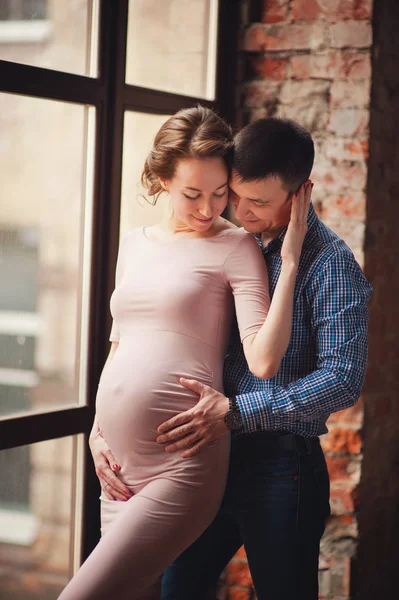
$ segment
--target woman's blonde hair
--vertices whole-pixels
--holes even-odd
[[[180,110],[163,124],[156,135],[153,146],[145,162],[141,178],[142,186],[148,190],[148,195],[153,197],[153,204],[155,204],[160,194],[164,191],[159,179],[169,180],[174,176],[177,165],[180,160],[191,158],[200,158],[220,157],[224,159],[228,168],[233,147],[233,133],[231,127],[211,109],[199,105],[191,108]]]

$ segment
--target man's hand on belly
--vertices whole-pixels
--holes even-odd
[[[179,414],[159,426],[156,441],[161,444],[165,444],[165,451],[174,452],[178,450],[184,450],[182,457],[190,457],[200,452],[203,447],[226,434],[229,430],[224,421],[224,417],[229,408],[229,399],[214,389],[195,380],[189,380],[181,378],[180,381],[183,386],[199,394],[199,400],[195,407]]]

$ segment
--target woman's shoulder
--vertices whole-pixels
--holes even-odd
[[[254,235],[248,232],[242,227],[238,227],[232,223],[232,227],[226,227],[218,236],[218,238],[222,243],[224,259],[224,265],[234,263],[238,260],[240,262],[250,260],[254,257],[258,259],[261,254],[259,244]]]
[[[132,245],[135,245],[135,241],[139,240],[140,236],[142,236],[142,227],[135,227],[121,233],[120,237],[119,246],[119,250],[120,256],[132,250]]]
[[[253,235],[245,230],[243,227],[239,227],[233,223],[226,220],[226,225],[220,228],[220,232],[219,235],[225,239],[232,247],[241,242],[245,244],[256,245],[257,243]]]
[[[142,235],[143,230],[143,226],[138,226],[133,228],[132,228],[122,232],[120,239],[120,245],[130,243],[128,242]]]
[[[235,224],[227,219],[221,218],[218,224],[217,230],[216,231],[216,235],[230,239],[232,241],[237,240],[237,241],[241,239],[247,235],[247,233],[243,227],[239,227]]]

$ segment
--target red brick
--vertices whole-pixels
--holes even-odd
[[[244,36],[243,49],[247,51],[261,52],[266,50],[267,41],[267,37],[266,32],[264,27],[258,24],[252,24],[246,31]]]
[[[331,571],[331,592],[333,598],[348,598],[350,593],[350,566],[351,556],[344,556],[336,560],[334,565]]]
[[[249,118],[249,123],[253,123],[255,121],[259,119],[266,118],[273,112],[274,112],[272,108],[270,106],[270,110],[266,107],[262,107],[260,108],[254,108],[250,111]]]
[[[244,92],[244,101],[246,106],[250,108],[255,108],[273,105],[277,102],[277,99],[279,88],[276,84],[268,82],[261,81],[257,82],[253,82],[247,85]]]
[[[329,202],[321,200],[325,204],[334,208],[340,212],[337,216],[342,217],[342,216],[365,217],[364,210],[365,199],[363,194],[359,193],[365,190],[367,174],[367,169],[364,161],[349,165],[335,162],[335,161],[318,162],[312,174],[312,179],[315,184],[315,188],[326,194],[330,193]]]
[[[359,219],[363,220],[366,216],[365,210],[366,204],[365,193],[354,193],[350,195],[329,196],[323,204],[322,218],[331,222],[349,218]]]
[[[330,117],[328,128],[329,131],[341,137],[352,136],[358,134],[363,134],[368,131],[369,117],[369,111],[365,109],[349,108],[339,108],[332,111]]]
[[[330,568],[331,564],[331,558],[328,557],[320,553],[319,558],[319,571],[326,570]]]
[[[369,48],[372,43],[372,31],[370,22],[352,20],[350,21],[342,21],[334,23],[330,26],[331,44],[332,48]]]
[[[366,80],[354,81],[335,80],[332,84],[330,92],[330,97],[331,105],[335,107],[337,106],[346,107],[357,107],[359,108],[368,107],[370,102],[370,79],[364,79]]]
[[[292,57],[290,63],[290,75],[293,79],[302,80],[311,78],[324,79],[334,79],[338,74],[342,68],[342,62],[341,53],[334,53],[324,54],[300,55]]]
[[[282,104],[278,105],[277,117],[288,118],[298,122],[304,127],[314,133],[319,132],[325,132],[328,121],[328,102],[324,95],[320,94],[315,94],[308,98],[303,98],[295,102],[288,104]]]
[[[335,549],[335,545],[343,539],[350,541],[350,539],[355,540],[358,534],[358,526],[354,514],[348,514],[344,515],[333,515],[328,519],[324,536],[321,545],[321,552],[325,555],[330,556],[331,564],[330,568],[332,568],[336,560]]]
[[[363,79],[367,79],[371,78],[371,60],[370,53],[350,52],[345,52],[342,54],[341,69],[341,75],[351,80]]]
[[[292,15],[293,19],[297,20],[302,19],[314,19],[320,16],[321,10],[317,0],[293,0],[292,7]]]
[[[351,81],[371,78],[371,60],[369,52],[359,51],[332,51],[332,52],[317,54],[292,56],[290,63],[290,77],[300,80],[309,78],[338,79],[350,79]]]
[[[337,424],[346,424],[351,426],[356,429],[358,429],[362,426],[363,420],[363,401],[360,399],[355,405],[349,408],[332,414],[327,421],[327,425],[329,426]],[[322,443],[324,439],[324,436],[321,437]]]
[[[301,24],[283,24],[267,25],[255,24],[249,27],[246,32],[244,38],[243,49],[247,51],[260,52],[277,50],[302,50],[307,49],[316,50],[324,45],[326,40],[326,30],[323,23],[305,23]]]
[[[284,59],[260,58],[255,58],[251,60],[251,65],[256,74],[265,79],[280,80],[284,80],[286,76],[288,60]]]
[[[225,595],[225,600],[252,600],[254,599],[253,590],[249,589],[246,590],[235,588],[234,587],[229,589],[226,596]]]
[[[354,13],[354,19],[372,19],[373,0],[355,0]]]
[[[328,600],[332,598],[331,593],[331,575],[330,570],[323,570],[319,572],[319,589],[318,600]]]
[[[236,585],[244,587],[251,587],[252,581],[248,565],[243,562],[231,562],[228,567],[227,572],[226,583],[229,585]]]
[[[364,253],[363,249],[364,245],[365,223],[363,219],[348,217],[344,219],[335,219],[327,218],[323,220],[327,226],[333,230],[336,234],[344,240],[353,252],[356,259],[362,268],[364,264]]]
[[[318,97],[326,98],[330,87],[330,83],[323,80],[314,80],[300,81],[288,80],[282,84],[279,98],[282,104],[289,104],[296,103],[302,99],[311,102]]]
[[[342,457],[330,456],[326,455],[326,460],[330,478],[332,482],[336,481],[352,483],[357,486],[359,479],[359,462],[351,457]]]
[[[279,104],[276,116],[283,118],[291,119],[297,122],[307,129],[313,132],[325,132],[328,120],[328,105],[322,96],[315,96],[308,100],[304,99],[290,104]]]
[[[367,168],[365,163],[359,163],[352,165],[337,165],[337,168],[340,174],[340,178],[343,183],[342,187],[346,187],[350,189],[352,193],[346,196],[337,196],[336,204],[344,214],[346,216],[360,217],[365,218],[365,196],[361,193],[353,193],[352,191],[361,192],[366,189],[367,177]]]
[[[323,442],[323,450],[326,452],[342,452],[354,454],[360,453],[362,445],[361,438],[359,432],[354,430],[340,427],[330,428],[329,433],[322,438]]]
[[[288,13],[289,4],[289,0],[264,0],[264,4],[262,20],[265,23],[274,23],[283,21],[287,19]]]
[[[292,15],[294,20],[303,19],[314,19],[324,17],[335,19],[356,19],[358,20],[371,18],[372,4],[372,0],[340,0],[336,1],[328,0],[293,0],[292,7]]]
[[[241,559],[246,560],[246,553],[244,547],[245,546],[241,546],[241,547],[238,551],[235,556],[236,559]]]
[[[368,139],[363,140],[357,139],[348,139],[335,137],[331,137],[323,146],[321,152],[324,153],[327,158],[339,161],[347,160],[348,161],[359,161],[363,162],[367,160],[368,156]]]
[[[353,488],[349,487],[348,488],[342,487],[334,487],[332,484],[330,492],[330,501],[331,511],[333,515],[341,515],[352,514],[355,510],[355,501],[356,494]]]

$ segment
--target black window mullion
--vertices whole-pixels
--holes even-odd
[[[0,92],[4,92],[25,95],[31,97],[42,98],[84,104],[98,105],[104,100],[105,90],[103,82],[99,79],[37,67],[0,60]]]
[[[104,100],[97,112],[93,230],[90,308],[88,378],[89,424],[86,433],[90,430],[93,421],[97,388],[100,375],[109,347],[108,339],[111,322],[109,311],[109,299],[114,287],[116,261],[119,243],[120,202],[121,188],[124,109],[123,94],[124,89],[127,35],[128,0],[121,0],[114,2],[103,0],[101,4],[99,37],[100,41],[100,74],[106,90]],[[82,518],[82,560],[89,555],[98,541],[100,528],[98,500],[99,492],[99,483],[94,471],[92,460],[86,443],[84,473],[85,493]]]
[[[0,451],[8,448],[26,445],[36,443],[42,441],[83,433],[88,431],[92,422],[92,415],[89,407],[85,406],[53,411],[53,412],[22,415],[8,418],[0,421]]]
[[[101,5],[100,28],[100,58],[101,72],[106,92],[104,101],[97,112],[94,201],[93,220],[93,237],[89,337],[89,401],[93,405],[98,383],[98,379],[104,363],[106,350],[109,346],[108,337],[110,325],[109,299],[114,287],[115,267],[119,241],[120,199],[121,188],[123,121],[123,84],[124,80],[127,16],[127,0],[121,0],[115,3],[104,0]]]
[[[236,125],[237,105],[236,93],[237,77],[237,58],[239,46],[240,26],[241,20],[242,0],[219,0],[217,52],[216,77],[216,96],[215,105],[221,115],[232,125]]]
[[[125,85],[123,94],[124,104],[126,110],[151,114],[172,114],[183,108],[190,107],[198,103],[205,106],[214,107],[216,103],[198,97],[194,97],[158,90],[131,85]]]

